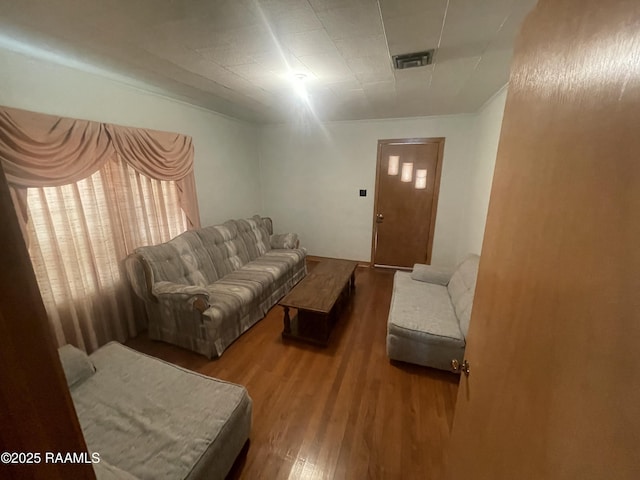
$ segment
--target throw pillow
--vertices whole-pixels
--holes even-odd
[[[95,367],[85,352],[82,351],[71,345],[68,344],[58,349],[59,355],[67,381],[69,387],[82,382],[93,375],[96,371]]]
[[[452,273],[451,269],[421,264],[415,264],[410,277],[414,280],[437,284],[445,286],[447,285],[451,277]]]
[[[297,234],[293,233],[287,233],[285,234],[277,234],[271,235],[270,240],[270,244],[272,249],[292,249],[297,248],[299,243]]]

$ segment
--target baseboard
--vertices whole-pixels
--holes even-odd
[[[386,269],[393,270],[412,271],[414,267],[391,266],[393,265],[383,265],[373,264],[372,266],[373,268]]]
[[[333,257],[325,257],[321,256],[307,255],[306,258],[309,261],[316,262],[320,262],[324,260],[344,260],[346,259],[342,259]],[[356,260],[352,260],[357,262],[358,263],[358,267],[367,268],[371,267],[371,262],[367,261]]]

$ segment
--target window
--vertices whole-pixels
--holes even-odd
[[[187,230],[186,217],[179,204],[176,182],[151,179],[139,173],[116,156],[91,176],[75,183],[57,187],[29,188],[27,195],[29,214],[29,249],[45,305],[60,344],[70,340],[90,350],[95,349],[104,342],[115,339],[123,341],[137,330],[133,302],[121,260],[139,246],[164,242]]]

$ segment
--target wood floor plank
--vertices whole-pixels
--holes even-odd
[[[438,479],[442,472],[444,448],[452,425],[458,379],[455,375],[422,367],[389,361],[386,355],[386,324],[392,291],[393,271],[358,267],[356,274],[356,291],[332,332],[327,349],[281,339],[283,312],[282,307],[274,307],[268,315],[229,347],[219,359],[213,361],[174,346],[151,341],[144,334],[127,342],[131,347],[201,373],[246,386],[254,402],[253,425],[249,447],[229,476],[234,479],[320,479],[324,480],[361,479]]]

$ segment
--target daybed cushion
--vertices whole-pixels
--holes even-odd
[[[413,280],[410,273],[398,271],[395,275],[388,326],[387,347],[389,357],[393,359],[423,365],[428,365],[448,370],[451,359],[456,357],[451,355],[463,351],[465,344],[464,337],[460,329],[449,295],[447,287]]]
[[[249,436],[251,426],[252,402],[244,387],[201,375],[134,351],[113,341],[93,353],[90,358],[96,368],[95,374],[70,389],[88,448],[93,452],[98,452],[105,462],[140,479],[224,479]]]
[[[137,478],[113,465],[110,464],[101,458],[100,462],[93,464],[94,471],[96,475],[96,480],[138,480]]]
[[[470,254],[461,262],[452,276],[447,286],[449,295],[459,322],[460,328],[465,338],[467,337],[469,327],[473,301],[476,285],[479,262],[479,256]]]

